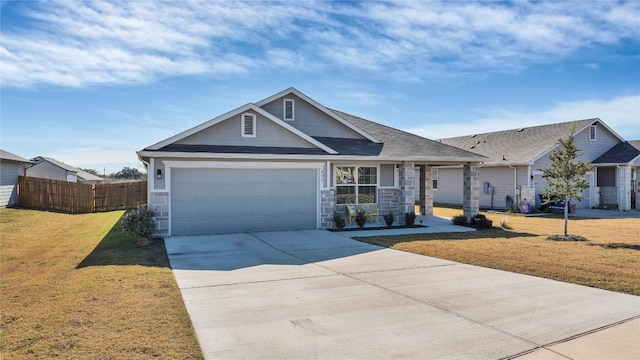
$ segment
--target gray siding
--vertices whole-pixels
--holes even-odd
[[[19,175],[24,175],[24,164],[22,163],[9,162],[0,160],[0,207],[13,206],[18,204],[17,184]]]
[[[461,206],[463,202],[463,178],[462,174],[463,172],[462,168],[438,168],[438,189],[433,189],[434,203],[459,205]]]
[[[303,139],[260,115],[256,114],[256,137],[241,137],[241,113],[213,126],[185,138],[175,143],[179,144],[200,145],[250,146],[287,147],[314,148],[316,147]]]
[[[295,99],[295,114],[294,121],[286,121],[291,125],[311,136],[324,137],[349,138],[362,139],[363,137],[357,133],[306,102],[293,94],[289,94],[273,101],[262,106],[264,110],[283,120],[283,99]]]
[[[68,178],[68,171],[45,161],[35,165],[26,169],[26,175],[32,177],[44,178],[54,180],[67,181],[71,181]]]
[[[393,187],[395,184],[395,165],[393,164],[381,164],[380,167],[380,186],[387,187]]]
[[[514,169],[507,167],[483,167],[479,168],[479,177],[480,189],[479,199],[481,208],[504,208],[507,195],[514,197],[516,186],[528,186],[528,181],[529,175],[527,166],[515,166],[517,173],[517,182],[514,187]],[[434,202],[444,204],[462,205],[463,199],[463,168],[438,168],[438,189],[433,191]],[[489,182],[490,186],[494,187],[493,200],[493,205],[491,194],[482,192],[484,182]]]
[[[585,154],[578,159],[584,161],[593,161],[621,141],[616,137],[602,125],[598,124],[596,126],[596,141],[590,141],[589,138],[589,127],[588,127],[574,136],[575,145]],[[553,151],[549,151],[534,162],[533,170],[537,170],[541,168],[550,166],[551,162],[549,159],[549,154]],[[564,134],[558,134],[558,137],[567,136]]]

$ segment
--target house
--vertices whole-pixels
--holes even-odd
[[[25,176],[25,165],[30,164],[31,161],[9,152],[0,149],[0,207],[14,206],[18,204],[18,191],[17,187],[18,183],[18,176]]]
[[[636,196],[640,187],[640,179],[638,179],[638,172],[640,168],[640,140],[619,143],[594,160],[593,163],[597,170],[597,185],[599,189],[599,199],[601,206],[605,206],[609,208],[617,207],[622,210],[635,209],[640,209],[640,205],[637,200]]]
[[[138,151],[139,158],[149,169],[149,204],[156,212],[156,234],[161,236],[294,229],[332,228],[334,212],[345,214],[345,203],[352,202],[359,206],[378,206],[381,215],[392,210],[398,218],[414,209],[415,191],[420,193],[422,214],[432,214],[431,166],[458,165],[463,166],[459,191],[464,194],[465,211],[469,216],[478,213],[477,163],[487,159],[479,155],[325,107],[296,89],[290,88],[255,103],[248,103],[195,127]],[[413,183],[416,165],[423,176],[420,184]]]
[[[104,179],[55,159],[47,157],[38,156],[38,157],[32,159],[33,165],[26,168],[26,175],[32,177],[44,178],[48,179],[72,182],[76,182],[93,184],[104,181]]]
[[[506,208],[509,202],[540,207],[542,190],[547,185],[539,169],[550,167],[549,155],[556,148],[558,139],[573,134],[576,145],[585,154],[578,159],[593,162],[594,171],[587,173],[585,177],[590,187],[585,190],[582,201],[571,200],[579,208],[587,208],[598,207],[605,204],[614,204],[624,210],[629,210],[631,195],[630,189],[631,165],[636,164],[638,159],[633,157],[628,145],[622,146],[626,142],[599,118],[588,119],[530,127],[441,139],[441,143],[450,145],[482,155],[490,159],[479,165],[480,203],[480,208]],[[462,170],[455,167],[438,168],[433,175],[435,183],[433,192],[434,202],[446,204],[461,204],[462,200],[457,187],[460,183],[459,177]],[[607,153],[612,157],[601,158]]]

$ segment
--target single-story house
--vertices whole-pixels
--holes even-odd
[[[594,160],[592,164],[596,167],[597,173],[597,184],[600,196],[599,201],[601,206],[612,207],[617,207],[622,210],[635,209],[640,209],[640,205],[636,198],[637,194],[640,189],[640,179],[638,179],[638,172],[640,168],[640,140],[619,143]]]
[[[620,147],[626,142],[599,118],[581,120],[478,134],[441,139],[440,142],[482,155],[490,159],[479,165],[480,201],[480,208],[506,208],[508,202],[513,201],[516,205],[526,203],[537,207],[541,205],[542,189],[547,185],[540,169],[550,167],[549,155],[557,146],[557,139],[573,134],[576,145],[585,154],[578,159],[593,162],[594,171],[587,173],[585,177],[590,186],[584,193],[582,201],[572,200],[572,204],[579,208],[599,207],[605,204],[614,204],[622,210],[629,210],[631,195],[630,189],[631,167],[638,160],[632,156],[628,146]],[[461,169],[457,167],[444,167],[437,169],[432,177],[438,181],[433,190],[434,202],[446,204],[461,204],[462,200],[459,191]],[[619,160],[600,158],[611,151],[610,155]]]
[[[92,184],[104,181],[104,179],[100,177],[87,172],[83,170],[52,158],[39,156],[32,159],[33,165],[26,168],[26,175],[30,177],[34,177],[71,182],[75,182]]]
[[[469,217],[478,213],[477,164],[485,160],[483,156],[325,107],[294,88],[289,88],[255,103],[248,103],[190,129],[140,150],[137,154],[149,169],[149,204],[156,212],[156,234],[161,236],[294,229],[332,228],[334,212],[345,213],[346,202],[364,207],[377,206],[381,215],[392,210],[398,219],[414,209],[416,191],[420,193],[421,213],[432,214],[431,167],[442,165],[459,165],[465,169],[461,175],[459,192],[464,194],[464,210]],[[415,185],[415,166],[423,174],[421,183]]]
[[[31,161],[9,152],[0,149],[0,207],[14,206],[18,204],[18,191],[17,193],[18,176],[25,176],[25,165],[30,164]]]

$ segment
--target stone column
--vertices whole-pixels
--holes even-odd
[[[335,226],[333,219],[334,213],[336,211],[336,198],[334,189],[328,189],[326,190],[321,190],[321,222],[320,227],[323,229],[327,229],[331,228]]]
[[[424,174],[421,174],[421,187],[424,187],[424,191],[421,195],[421,210],[423,215],[433,215],[433,186],[432,176],[433,178],[432,168],[429,166],[424,166]],[[424,209],[422,209],[422,205],[424,205]]]
[[[414,162],[403,162],[399,169],[399,179],[400,195],[398,212],[399,211],[403,217],[405,213],[414,211],[415,201],[415,177]]]
[[[424,215],[425,213],[425,180],[424,182],[425,176],[425,165],[419,165],[420,180],[421,180],[418,187],[419,187],[419,198],[420,198],[419,202],[420,212],[418,215]]]
[[[617,196],[618,200],[618,209],[622,211],[626,211],[631,210],[631,166],[622,166],[617,169],[617,188],[618,192]]]
[[[154,217],[155,223],[155,229],[153,235],[154,236],[163,238],[167,236],[169,231],[169,204],[168,206],[169,192],[150,192],[148,200],[148,205],[155,213]]]
[[[479,173],[477,163],[465,163],[463,170],[463,212],[466,217],[470,219],[479,213],[479,196],[480,192],[479,177]]]

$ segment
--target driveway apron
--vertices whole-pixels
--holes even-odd
[[[513,357],[559,341],[640,316],[640,297],[480,267],[388,249],[360,242],[323,230],[171,237],[165,241],[170,262],[203,352],[207,359],[338,359],[440,358],[447,359],[496,359]]]

